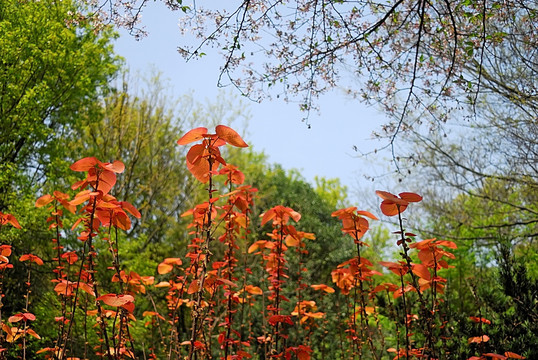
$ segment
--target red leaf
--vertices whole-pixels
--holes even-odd
[[[209,171],[210,167],[207,159],[203,157],[205,152],[205,148],[202,144],[198,144],[191,147],[188,152],[186,157],[187,161],[187,167],[192,174],[200,181],[205,184],[209,179]]]
[[[415,193],[407,192],[403,192],[398,194],[400,198],[406,201],[411,202],[418,202],[422,201],[423,198],[419,195]]]
[[[118,160],[114,160],[112,163],[108,163],[104,164],[104,168],[111,171],[115,173],[121,173],[125,170],[125,166],[124,163]]]
[[[485,335],[481,335],[483,336],[472,337],[468,339],[468,343],[480,343],[489,341],[489,336]]]
[[[98,187],[95,191],[101,191],[104,195],[108,194],[111,189],[115,184],[117,179],[116,175],[114,172],[105,170],[100,174],[99,178]]]
[[[407,207],[407,205],[397,205],[396,203],[392,202],[387,202],[383,201],[380,206],[382,213],[387,216],[394,216],[398,214],[398,213],[402,213]]]
[[[333,288],[327,285],[323,284],[318,284],[320,285],[309,285],[315,290],[321,290],[326,292],[327,293],[334,293],[335,291]]]
[[[166,258],[164,261],[159,264],[157,269],[159,274],[163,275],[168,273],[172,271],[173,269],[173,265],[181,265],[182,263],[181,259],[179,258]]]
[[[385,200],[396,203],[402,205],[407,205],[407,201],[403,200],[399,198],[393,194],[385,191],[376,190],[376,194],[384,200]]]
[[[198,292],[200,288],[197,280],[193,280],[190,285],[187,291],[188,294],[193,294]]]
[[[373,220],[379,220],[376,216],[367,211],[362,210],[358,210],[357,213],[359,215],[365,216]]]
[[[0,213],[0,226],[8,224],[10,224],[14,227],[18,229],[21,229],[21,227],[16,218],[11,214],[3,214],[1,211]]]
[[[61,255],[61,258],[66,259],[67,262],[71,265],[75,263],[78,259],[78,255],[73,251],[69,252],[67,252]]]
[[[484,353],[486,354],[481,354],[484,356],[497,359],[507,359],[507,357],[503,355],[492,353]]]
[[[246,285],[244,289],[246,291],[251,294],[256,295],[263,295],[263,293],[262,289],[256,286],[250,285]]]
[[[491,324],[491,321],[487,319],[480,317],[478,317],[470,316],[469,319],[474,322],[476,323],[480,323]]]
[[[505,352],[504,354],[507,358],[518,359],[525,359],[527,358],[516,353],[510,352]]]
[[[42,207],[47,205],[53,201],[54,199],[54,197],[52,195],[48,194],[46,194],[37,199],[35,203],[35,207]]]
[[[431,275],[427,267],[421,264],[413,264],[412,267],[412,272],[421,278],[428,281],[431,279]]]
[[[274,315],[270,317],[269,316],[268,323],[274,326],[278,323],[286,323],[290,325],[292,325],[294,324],[290,316],[282,315]]]
[[[43,263],[42,259],[35,255],[31,254],[23,254],[19,259],[20,262],[28,261],[36,263],[38,265],[43,265]]]
[[[131,214],[137,218],[141,218],[141,214],[140,213],[133,205],[128,202],[125,201],[119,202],[120,207]]]
[[[188,132],[181,137],[177,142],[178,145],[186,145],[193,142],[200,140],[204,138],[204,135],[207,135],[207,128],[203,127],[200,127],[193,129]]]
[[[129,302],[125,304],[120,307],[124,309],[126,310],[130,313],[133,313],[135,308],[134,302]]]
[[[117,307],[122,306],[128,304],[126,303],[134,302],[134,297],[130,295],[105,294],[101,296],[96,299],[102,301],[106,304],[110,306]]]
[[[226,126],[222,125],[218,125],[216,128],[216,133],[219,137],[220,138],[224,140],[231,145],[238,147],[248,147],[248,144],[245,143],[238,133],[234,130]]]
[[[85,172],[94,167],[100,162],[94,157],[87,157],[82,159],[81,159],[72,164],[70,167],[71,170],[81,172]]]
[[[19,313],[17,314],[12,316],[7,320],[11,323],[18,322],[22,320],[27,321],[34,321],[36,318],[34,314],[30,313]]]
[[[0,245],[0,255],[5,257],[9,257],[10,256],[12,252],[11,245],[3,244],[5,245]]]
[[[93,296],[95,296],[95,293],[89,284],[81,282],[79,284],[80,289],[89,294]]]

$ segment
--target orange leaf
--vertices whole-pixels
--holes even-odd
[[[3,225],[10,224],[14,227],[18,229],[21,229],[21,227],[16,218],[11,214],[5,214],[1,212],[0,213],[0,227]]]
[[[226,126],[222,125],[218,125],[216,128],[216,133],[220,138],[224,140],[231,145],[238,147],[248,147],[248,146],[236,131]]]
[[[491,321],[485,318],[479,317],[470,316],[469,319],[474,322],[476,323],[480,323],[491,324]]]
[[[207,135],[207,128],[203,127],[199,127],[189,131],[180,138],[177,142],[178,145],[186,145],[193,142],[200,140],[204,138],[204,135]]]
[[[69,252],[67,252],[61,255],[61,258],[66,259],[67,262],[71,265],[75,263],[78,259],[78,255],[73,251]]]
[[[35,331],[31,329],[27,329],[26,332],[27,333],[35,338],[40,339],[42,338],[35,332]]]
[[[128,202],[124,201],[120,201],[119,204],[123,210],[127,211],[128,212],[132,215],[139,219],[141,218],[141,214],[140,213],[133,205]]]
[[[19,313],[10,317],[9,317],[8,321],[11,323],[13,323],[18,322],[22,320],[27,321],[34,321],[36,318],[34,314],[30,313]]]
[[[100,191],[105,195],[109,193],[109,192],[115,184],[117,180],[116,174],[114,172],[105,170],[100,174],[99,178],[98,187],[95,191]]]
[[[115,173],[121,173],[125,170],[125,166],[124,163],[118,160],[114,160],[112,163],[108,163],[104,164],[104,168],[111,171]]]
[[[28,261],[36,263],[38,265],[43,265],[43,263],[42,259],[35,255],[31,254],[23,254],[19,259],[20,262]]]
[[[285,244],[289,247],[295,247],[299,245],[300,244],[300,240],[293,236],[289,235],[288,235],[285,240]]]
[[[261,240],[257,241],[249,247],[247,251],[248,253],[252,253],[256,251],[261,247],[265,247],[265,244],[268,242],[265,240]]]
[[[210,166],[208,160],[202,156],[205,154],[205,148],[202,144],[198,144],[191,147],[188,152],[186,157],[187,161],[187,167],[192,174],[200,181],[205,184],[209,179],[209,174]],[[217,168],[213,165],[212,170],[214,170]]]
[[[380,207],[383,214],[387,216],[393,216],[403,212],[407,207],[407,205],[397,205],[396,203],[390,202],[385,202],[385,201],[381,203]]]
[[[406,201],[399,198],[393,194],[385,191],[376,190],[376,194],[384,200],[385,200],[400,204],[401,205],[406,205],[407,203]]]
[[[315,290],[320,290],[324,291],[328,293],[333,293],[336,291],[331,287],[330,286],[323,284],[319,284],[321,285],[311,285],[311,287]]]
[[[90,285],[86,283],[80,282],[79,285],[80,289],[89,294],[90,295],[95,296],[95,294],[93,290],[90,286]]]
[[[290,316],[282,315],[274,315],[270,317],[269,316],[268,323],[274,326],[279,323],[286,323],[290,325],[292,325],[294,324]]]
[[[9,257],[10,256],[12,252],[11,245],[3,244],[5,245],[0,245],[0,255],[5,257]]]
[[[418,202],[422,201],[423,198],[419,195],[415,193],[407,192],[403,192],[398,194],[400,198],[406,201],[411,202]]]
[[[133,313],[135,308],[134,302],[129,302],[125,304],[120,307],[124,309],[126,310],[130,313]]]
[[[173,265],[181,265],[182,263],[181,259],[179,258],[166,258],[163,262],[159,264],[157,269],[159,274],[163,275],[168,273],[172,271],[173,269]]]
[[[80,204],[90,199],[90,192],[89,190],[85,190],[76,194],[74,199],[70,201],[69,200],[69,204],[75,206]]]
[[[169,287],[172,285],[167,281],[162,281],[155,285],[156,288]]]
[[[357,213],[359,215],[365,216],[373,220],[379,220],[376,216],[367,211],[362,210],[358,210]]]
[[[505,352],[504,354],[507,358],[518,359],[525,359],[527,358],[516,353],[510,352]]]
[[[507,359],[507,357],[503,355],[492,353],[484,353],[486,354],[481,354],[484,356],[497,359]]]
[[[96,299],[102,301],[106,304],[110,306],[117,307],[125,305],[128,303],[130,303],[134,302],[134,297],[130,295],[105,294],[101,296]]]
[[[192,281],[188,289],[187,293],[189,294],[193,294],[198,292],[199,290],[199,284],[197,280],[193,280],[195,281]]]
[[[94,157],[87,157],[82,159],[81,159],[72,164],[70,167],[71,170],[81,172],[85,172],[94,167],[100,162]]]
[[[412,272],[421,278],[426,280],[430,280],[431,279],[431,275],[427,267],[422,264],[413,264],[412,267]]]
[[[468,339],[468,343],[477,343],[488,342],[489,340],[489,336],[485,335],[481,335],[483,336],[472,337]]]
[[[169,273],[173,270],[173,265],[164,263],[160,263],[158,266],[157,270],[159,274],[163,275]]]
[[[262,289],[256,286],[248,285],[245,286],[245,291],[246,291],[251,294],[256,295],[262,295],[263,293]]]
[[[47,205],[53,201],[54,199],[54,197],[52,195],[48,194],[46,194],[37,199],[35,203],[35,207],[42,207]]]

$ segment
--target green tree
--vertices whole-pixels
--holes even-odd
[[[97,30],[79,16],[79,7],[72,1],[31,1],[13,0],[0,3],[0,46],[1,50],[0,71],[0,210],[5,209],[17,196],[26,191],[53,168],[64,149],[65,144],[60,141],[63,135],[95,101],[98,96],[107,86],[107,82],[116,71],[118,60],[113,54],[111,40],[113,35],[109,27]]]

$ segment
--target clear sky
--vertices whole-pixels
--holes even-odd
[[[248,126],[249,134],[245,140],[258,151],[262,150],[268,155],[271,162],[280,164],[287,169],[294,168],[299,169],[307,180],[312,181],[316,175],[332,178],[338,178],[351,189],[368,185],[363,175],[373,175],[373,164],[357,159],[357,153],[352,149],[355,145],[361,152],[366,153],[383,144],[371,139],[371,133],[387,120],[380,112],[346,96],[342,90],[336,89],[320,98],[319,102],[320,110],[319,114],[312,112],[309,119],[310,129],[301,120],[306,115],[298,110],[298,104],[289,104],[279,99],[257,103],[247,100],[251,119]],[[186,40],[181,36],[177,25],[180,14],[172,12],[158,2],[150,2],[143,12],[143,25],[150,35],[138,41],[123,31],[115,46],[116,52],[125,58],[130,71],[150,75],[150,69],[154,68],[162,73],[172,86],[173,94],[179,96],[193,90],[196,97],[201,100],[214,98],[220,90],[229,93],[234,89],[217,89],[219,69],[223,62],[220,56],[210,54],[202,58],[186,62],[175,49]],[[391,166],[388,161],[382,166]]]

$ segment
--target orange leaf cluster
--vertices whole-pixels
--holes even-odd
[[[388,192],[384,191],[377,190],[376,194],[383,199],[380,207],[383,214],[387,216],[393,216],[404,212],[408,205],[412,202],[420,202],[423,198],[419,195],[414,193],[408,192],[402,192],[397,196]]]
[[[219,147],[228,144],[237,147],[245,147],[249,146],[243,140],[237,132],[226,126],[222,125],[218,125],[215,130],[216,134],[209,134],[207,128],[203,127],[196,128],[191,130],[182,136],[177,142],[180,145],[186,145],[201,140],[203,143],[194,145],[190,148],[187,154],[187,167],[192,174],[200,181],[204,183],[208,182],[210,177],[218,168],[219,164],[226,166],[226,162],[222,158],[220,152]],[[229,176],[234,178],[235,181],[239,181],[241,176],[229,169],[233,173]]]
[[[32,254],[23,254],[18,260],[22,262],[27,261],[36,263],[38,265],[43,265],[43,260],[37,256]]]
[[[5,225],[9,224],[18,229],[21,229],[21,227],[16,218],[11,214],[5,214],[1,212],[0,213],[0,227]]]
[[[124,164],[120,161],[117,160],[112,163],[104,163],[93,157],[87,157],[77,161],[70,166],[71,170],[79,172],[87,172],[87,176],[85,180],[79,181],[72,185],[72,189],[85,188],[89,185],[92,187],[95,192],[99,192],[102,195],[107,195],[116,182],[116,173],[122,173],[125,168]]]
[[[12,251],[11,245],[3,244],[4,245],[0,245],[0,270],[4,270],[8,268],[13,268],[13,264],[10,264],[9,257],[11,255]]]
[[[342,222],[342,232],[346,233],[353,237],[354,241],[362,245],[366,245],[363,243],[358,240],[365,235],[369,228],[369,224],[368,220],[364,218],[364,216],[369,218],[373,220],[378,220],[378,218],[369,212],[361,210],[357,210],[357,207],[349,207],[347,208],[338,210],[332,213],[332,217],[338,217]]]

